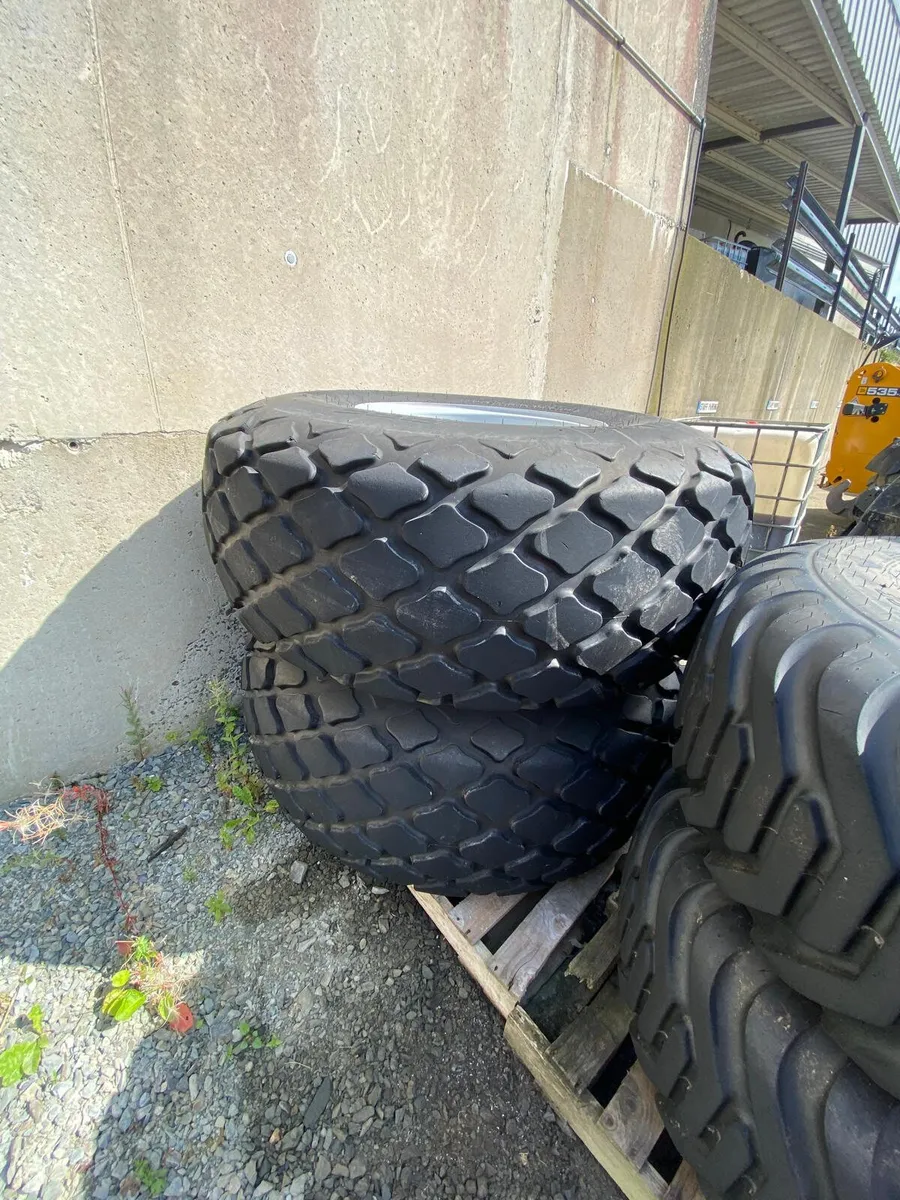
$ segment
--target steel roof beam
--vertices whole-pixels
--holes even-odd
[[[704,153],[723,151],[747,143],[764,146],[766,150],[795,169],[806,159],[805,155],[773,134],[775,130],[760,130],[710,96],[707,102],[707,118],[733,131],[738,140],[731,137],[712,141],[704,145]],[[809,176],[831,187],[840,194],[843,186],[843,179],[825,167],[813,161],[809,161]],[[863,193],[857,191],[854,202],[873,215],[882,219],[895,220],[893,214],[887,213]]]
[[[807,100],[843,125],[854,124],[855,116],[844,99],[832,92],[813,75],[747,24],[720,7],[716,16],[716,33],[747,56],[757,62]]]
[[[698,179],[697,190],[708,192],[727,201],[737,210],[748,215],[758,215],[777,228],[783,227],[786,220],[785,209],[770,207],[757,201],[751,200],[728,187],[706,178],[702,174]]]
[[[760,141],[760,130],[729,108],[716,101],[712,97],[708,97],[706,107],[706,115],[708,120],[713,120],[746,141],[755,142]]]
[[[768,128],[760,132],[760,141],[766,141],[796,134],[838,127],[841,123],[831,116],[790,123],[780,126]]]
[[[721,151],[709,150],[705,153],[704,158],[712,161],[733,173],[759,185],[785,194],[790,190],[785,180],[780,180],[761,171]]]

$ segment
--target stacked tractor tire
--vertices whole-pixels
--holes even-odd
[[[860,538],[793,545],[741,567],[750,532],[754,481],[745,460],[688,426],[615,410],[445,396],[326,393],[285,396],[240,410],[212,427],[203,475],[205,535],[224,588],[251,636],[243,667],[244,712],[257,762],[279,804],[312,840],[374,878],[447,894],[523,892],[575,875],[631,839],[620,886],[620,991],[635,1013],[631,1036],[673,1142],[697,1171],[707,1200],[900,1200],[900,538]]]
[[[210,430],[203,474],[204,520],[209,548],[227,595],[251,636],[243,671],[244,711],[256,760],[281,807],[311,839],[373,878],[451,894],[525,891],[577,874],[628,840],[650,793],[669,764],[679,662],[696,637],[705,609],[742,561],[750,530],[753,476],[743,459],[686,425],[615,410],[473,398],[347,392],[297,394],[250,405],[219,422]]]
[[[645,812],[626,860],[621,895],[620,989],[635,1014],[632,1036],[639,1060],[659,1093],[662,1116],[679,1151],[695,1166],[707,1197],[755,1197],[759,1200],[896,1200],[900,1195],[900,589],[900,539],[861,538],[802,543],[757,559],[723,590],[690,657],[676,717],[680,729],[673,766]]]

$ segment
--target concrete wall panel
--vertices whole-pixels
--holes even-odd
[[[666,282],[676,234],[675,224],[652,213],[583,172],[572,169],[569,173],[555,276],[547,373],[547,394],[562,401],[587,402],[643,411],[651,385],[657,334],[666,293]]]
[[[128,432],[158,428],[135,298],[132,294],[118,216],[114,178],[97,71],[90,6],[82,0],[65,0],[45,5],[13,0],[0,9],[0,372],[3,392],[2,436],[78,436],[110,431]]]
[[[104,766],[117,756],[130,757],[120,689],[134,687],[142,717],[158,748],[167,730],[191,728],[205,707],[207,680],[223,673],[235,674],[243,641],[234,618],[225,617],[225,599],[211,565],[200,527],[197,470],[203,447],[199,435],[152,435],[101,438],[72,449],[65,442],[36,443],[27,451],[0,451],[0,573],[5,582],[4,604],[0,608],[0,743],[3,747],[0,797],[17,796],[56,770],[66,778]]]
[[[520,394],[527,390],[531,342],[542,334],[532,315],[540,276],[548,161],[551,155],[561,6],[555,3],[488,6],[387,3],[365,10],[341,5],[165,0],[159,4],[98,0],[99,30],[125,211],[166,428],[201,428],[234,405],[285,390],[328,387],[385,387]],[[289,250],[298,256],[294,268],[284,262]]]
[[[751,276],[722,255],[689,236],[677,288],[663,371],[657,371],[656,389],[662,373],[662,414],[671,417],[695,416],[698,400],[717,401],[717,417],[827,423],[835,417],[848,376],[861,364],[865,349],[858,339]],[[770,400],[778,403],[778,409],[766,409]]]

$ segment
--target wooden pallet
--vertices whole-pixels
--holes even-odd
[[[614,875],[619,859],[618,853],[583,876],[557,884],[541,896],[469,896],[459,902],[409,889],[459,957],[460,961],[504,1019],[505,1039],[532,1075],[556,1113],[569,1125],[630,1200],[704,1200],[692,1168],[682,1161],[668,1180],[649,1160],[665,1135],[651,1084],[636,1061],[618,1081],[613,1060],[626,1039],[631,1013],[619,996],[612,977],[618,948],[614,896],[606,906],[606,919],[589,941],[574,953],[582,917]],[[602,1105],[590,1090],[609,1090],[610,1082],[617,1085],[610,1099]]]

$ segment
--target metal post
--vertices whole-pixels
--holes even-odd
[[[855,126],[852,144],[847,164],[840,198],[835,218],[835,222],[839,230],[843,230],[848,215],[866,130],[864,123]]]
[[[775,289],[782,292],[787,271],[805,188],[808,169],[808,162],[804,160],[800,165],[792,200],[788,225],[775,285]]]
[[[847,247],[842,262],[841,267],[836,284],[833,298],[828,318],[829,321],[833,321],[835,314],[837,310],[852,252],[855,238],[855,233],[851,232],[847,242]]]
[[[884,324],[884,336],[889,336],[891,329],[891,324],[893,317],[895,302],[896,301],[892,300]]]
[[[873,271],[868,291],[867,300],[861,324],[860,340],[865,342],[868,322],[872,306],[874,293],[876,289],[879,272]]]
[[[900,225],[898,225],[893,247],[889,263],[885,277],[884,287],[885,293],[889,292],[898,258],[898,252],[900,252]]]

